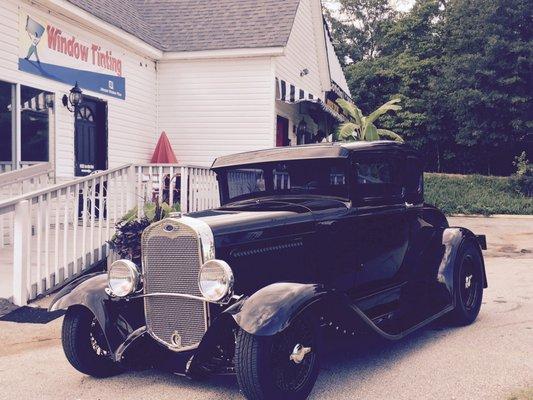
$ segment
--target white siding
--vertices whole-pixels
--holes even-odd
[[[31,12],[53,22],[58,23],[70,32],[88,37],[113,49],[114,54],[119,54],[123,61],[123,75],[126,80],[126,100],[121,100],[88,91],[83,92],[108,102],[108,156],[109,168],[131,162],[147,162],[154,148],[157,136],[156,127],[156,71],[154,62],[125,49],[91,31],[89,26],[82,30],[79,24],[73,25],[64,20],[60,20],[45,11],[41,12],[32,6]],[[55,147],[56,170],[58,178],[72,178],[74,170],[74,140],[73,136],[74,126],[73,116],[61,103],[61,98],[72,86],[35,76],[18,70],[19,6],[29,6],[14,0],[2,0],[0,4],[0,80],[41,88],[55,93],[55,140],[53,128],[50,136],[51,153]]]
[[[301,0],[297,12],[289,39],[283,56],[276,57],[276,69],[275,73],[277,77],[306,90],[310,92],[317,97],[323,98],[323,92],[326,88],[321,87],[319,60],[317,46],[323,46],[324,40],[320,32],[317,32],[313,21],[313,6],[312,2],[317,0]],[[300,72],[304,69],[309,69],[309,74],[301,77]]]
[[[333,45],[329,37],[329,34],[325,34],[326,39],[327,51],[330,72],[331,78],[346,94],[351,95],[349,89],[345,76],[337,56],[334,49]]]
[[[275,90],[273,65],[270,58],[236,58],[162,62],[158,63],[158,131],[166,131],[179,162],[208,166],[219,156],[239,152],[271,147],[275,144],[275,117],[274,112]]]

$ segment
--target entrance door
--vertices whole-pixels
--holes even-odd
[[[279,147],[284,146],[288,146],[289,144],[289,123],[288,119],[280,116],[277,116],[277,123],[276,142],[276,146]]]
[[[103,170],[107,168],[107,108],[106,103],[95,99],[85,98],[76,110],[75,123],[75,176],[85,176],[97,170]]]

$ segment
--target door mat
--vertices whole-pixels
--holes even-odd
[[[0,321],[4,321],[22,323],[27,323],[46,324],[64,315],[65,311],[63,310],[59,310],[50,312],[43,308],[24,306],[22,306],[13,311],[12,311],[5,315],[0,317]]]

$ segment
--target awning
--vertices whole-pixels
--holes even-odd
[[[309,92],[308,92],[303,89],[299,88],[295,85],[288,83],[282,79],[276,78],[276,100],[291,104],[305,103],[316,104],[320,106],[322,110],[340,122],[345,122],[347,119],[342,115],[331,108],[318,97]]]
[[[282,79],[276,78],[276,99],[288,103],[297,103],[308,100],[315,100],[318,98],[311,93],[303,89],[297,87],[296,85],[288,83]]]

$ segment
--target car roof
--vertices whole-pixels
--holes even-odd
[[[223,168],[233,166],[293,160],[323,159],[330,158],[348,158],[351,153],[358,152],[376,150],[382,151],[403,150],[407,150],[405,145],[401,143],[393,141],[376,141],[368,142],[362,141],[346,143],[342,142],[325,143],[280,147],[253,151],[218,157],[212,165],[213,169]]]

